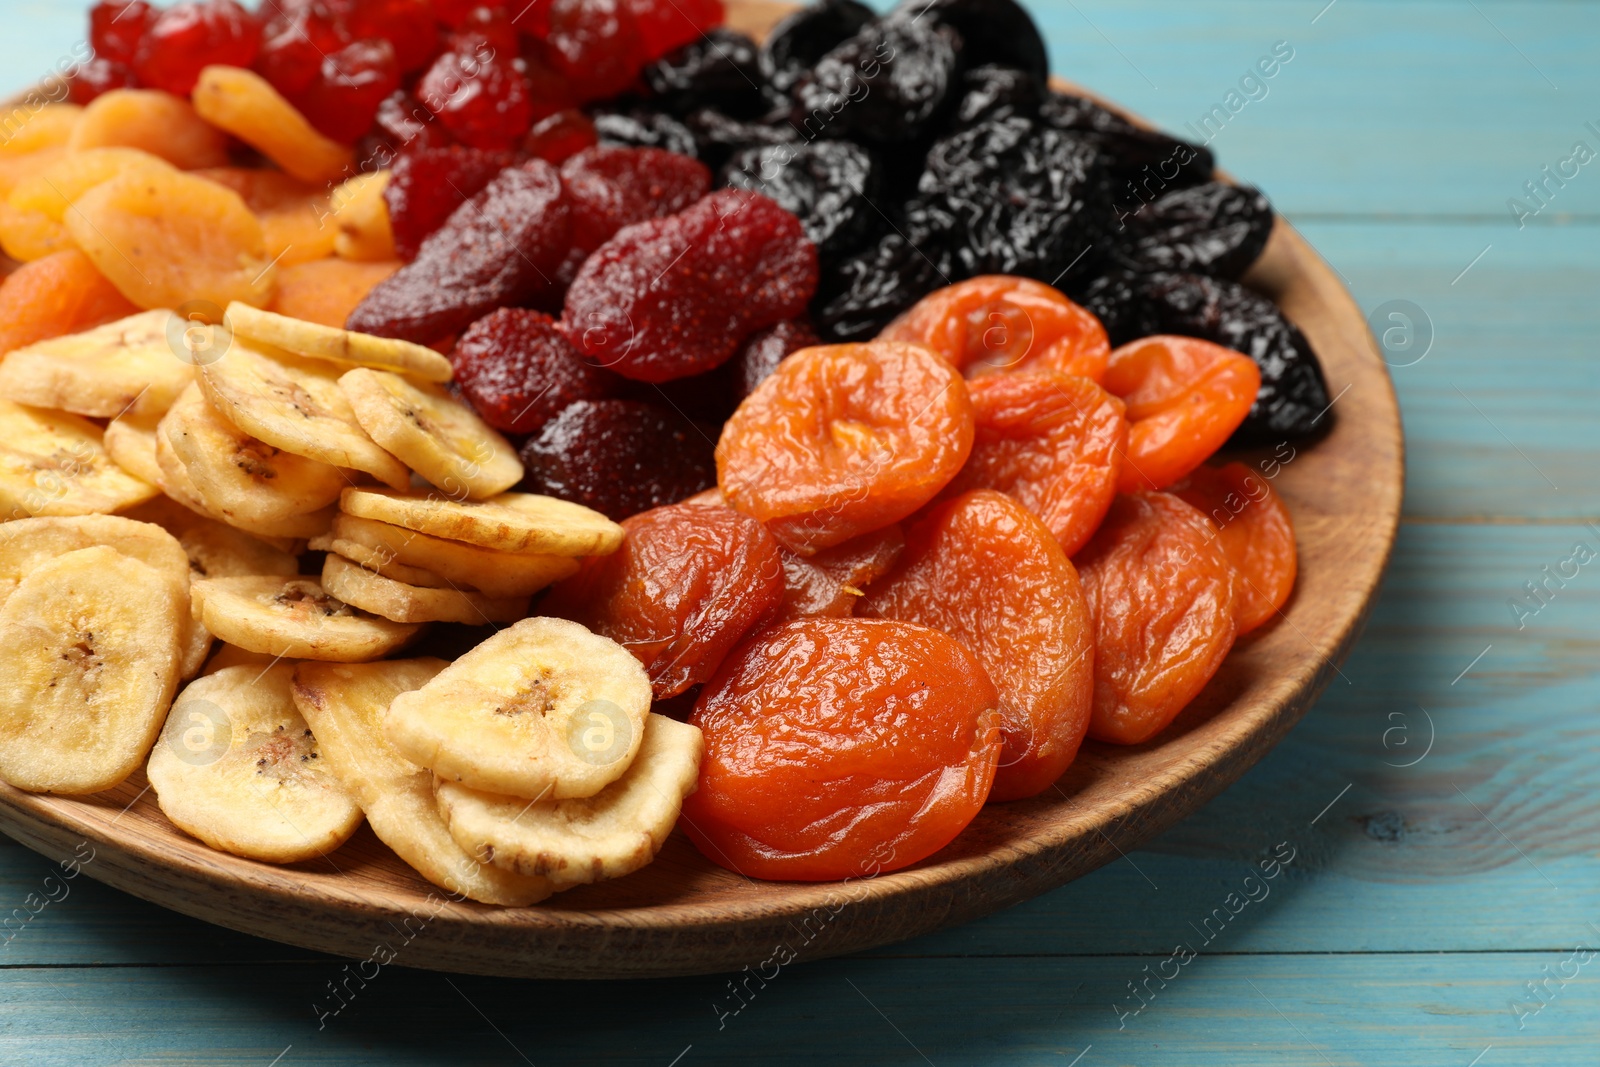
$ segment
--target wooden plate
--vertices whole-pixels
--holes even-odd
[[[1128,749],[1089,743],[1057,789],[1042,798],[988,807],[952,846],[913,868],[847,884],[756,883],[711,865],[675,834],[654,864],[629,878],[569,892],[533,909],[501,909],[451,901],[404,866],[366,830],[326,861],[278,868],[215,852],[178,832],[162,816],[142,777],[88,799],[39,796],[0,786],[0,830],[53,860],[94,857],[83,869],[93,878],[173,910],[257,936],[359,959],[384,946],[403,966],[507,976],[606,978],[709,973],[840,954],[898,941],[975,918],[1047,891],[1119,857],[1203,805],[1267,752],[1309,707],[1345,659],[1369,611],[1396,532],[1402,493],[1402,436],[1396,399],[1361,312],[1330,269],[1282,219],[1248,282],[1274,297],[1315,344],[1336,399],[1333,431],[1320,442],[1258,453],[1295,518],[1300,550],[1300,583],[1284,617],[1241,642],[1201,697],[1156,741]],[[763,31],[785,8],[747,3],[730,10],[730,23],[748,30]]]

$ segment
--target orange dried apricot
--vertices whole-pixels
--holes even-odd
[[[1049,370],[1101,380],[1111,351],[1107,335],[1097,317],[1050,286],[1029,279],[1006,275],[985,275],[933,291],[888,325],[878,339],[919,343],[929,346],[971,378],[1003,371],[1031,372]]]
[[[46,104],[30,111],[26,105],[17,108],[8,115],[3,129],[0,133],[0,155],[18,156],[48,148],[68,145],[84,114],[84,109],[76,104]]]
[[[226,135],[201,118],[188,101],[163,91],[144,89],[116,89],[104,93],[88,105],[72,133],[69,145],[75,151],[106,147],[125,147],[143,150],[183,170],[223,166],[228,158]]]
[[[75,333],[131,315],[138,310],[107,281],[84,254],[73,247],[23,265],[0,282],[0,354],[49,338]]]
[[[1095,630],[1095,693],[1089,728],[1091,738],[1123,744],[1139,744],[1163,730],[1211,679],[1230,649],[1236,636],[1235,571],[1217,541],[1215,529],[1201,513],[1174,495],[1160,492],[1137,492],[1117,497],[1100,530],[1076,560]]]
[[[131,302],[143,308],[177,308],[191,301],[208,301],[220,310],[235,299],[259,307],[271,296],[275,268],[266,255],[262,226],[236,193],[204,179],[176,171],[167,174],[152,172],[123,175],[98,185],[78,199],[65,221],[76,244]]]
[[[965,383],[951,366],[925,347],[891,341],[812,347],[792,354],[743,402],[726,424],[716,451],[719,486],[730,505],[763,521],[780,543],[806,556],[903,519],[929,501],[954,477],[966,460],[973,441],[973,414]]]
[[[168,173],[174,169],[166,161],[142,151],[128,148],[101,148],[67,153],[37,173],[18,182],[7,197],[8,210],[0,221],[0,241],[7,254],[22,261],[29,261],[74,246],[63,220],[73,202],[86,191],[118,175],[160,170]]]
[[[577,573],[556,585],[540,609],[545,613],[571,619],[624,646],[646,666],[657,700],[672,697],[709,678],[729,652],[753,626],[772,614],[784,596],[778,546],[759,522],[723,506],[675,504],[640,513],[622,521],[626,536],[622,548],[609,556],[586,559]]]
[[[1123,403],[1087,378],[1048,372],[1024,375],[991,375],[969,383],[976,421],[975,441],[966,466],[946,490],[948,495],[978,488],[996,489],[1013,497],[1044,521],[1069,557],[1087,542],[1099,525],[1116,493],[1128,432]]]
[[[1244,420],[1257,396],[1261,372],[1249,357],[1205,340],[1171,335],[1157,335],[1134,341],[1113,350],[1103,383],[1107,390],[1123,399],[1131,426],[1118,487],[1121,492],[1164,489],[1196,468],[1220,448]]]
[[[889,571],[906,545],[901,525],[897,523],[820,552],[806,559],[786,549],[781,550],[785,589],[779,618],[786,619],[810,616],[847,617],[852,614],[866,587]]]
[[[361,175],[346,182],[334,191],[330,199],[337,230],[335,250],[340,257],[358,261],[384,261],[398,258],[387,204],[383,195],[389,179],[389,172],[381,171],[374,174]]]
[[[257,168],[222,167],[199,170],[195,174],[234,190],[261,222],[268,256],[282,268],[323,259],[334,254],[338,231],[334,223],[329,191],[324,187],[301,181],[280,171]]]
[[[400,268],[399,260],[384,262],[359,262],[334,258],[329,258],[287,266],[279,270],[277,288],[268,310],[302,320],[342,328],[350,314],[372,288]]]
[[[1240,635],[1265,624],[1284,607],[1292,593],[1297,573],[1297,549],[1289,510],[1267,480],[1245,464],[1234,462],[1222,467],[1200,466],[1170,491],[1205,514],[1217,529],[1220,545],[1240,577],[1236,607]]]
[[[932,508],[906,532],[906,549],[891,574],[869,588],[858,610],[863,616],[889,618],[931,626],[957,639],[978,657],[998,691],[1003,748],[990,800],[1010,800],[1033,796],[1050,787],[1072,763],[1087,730],[1094,690],[1094,632],[1076,570],[1043,523],[1014,499],[992,490],[977,490]]]
[[[192,93],[193,108],[202,118],[256,148],[292,176],[310,182],[337,181],[353,164],[352,150],[320,134],[306,118],[265,79],[253,72],[239,67],[214,65],[203,68]]]
[[[698,789],[685,800],[681,825],[701,852],[711,861],[752,878],[808,881],[867,877],[908,866],[943,848],[968,825],[988,796],[1000,753],[995,690],[973,653],[944,633],[914,624],[887,620],[807,618],[763,630],[734,652],[702,692],[689,721],[702,730],[705,744]]]

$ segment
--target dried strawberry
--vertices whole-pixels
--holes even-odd
[[[347,324],[353,330],[428,344],[449,336],[497,308],[527,304],[539,297],[569,248],[569,217],[556,169],[541,159],[505,169],[472,199],[460,205],[440,229],[424,241],[415,260],[378,284],[352,313]]]
[[[580,111],[568,108],[546,117],[535,124],[523,141],[522,150],[529,155],[538,157],[559,166],[573,156],[597,143],[597,135],[593,121]]]
[[[345,143],[353,143],[371,127],[380,104],[400,87],[400,71],[392,45],[384,38],[357,41],[325,57],[322,61],[318,76],[302,96],[302,107],[313,125],[326,136]]]
[[[747,396],[774,371],[782,360],[794,351],[821,343],[807,319],[791,319],[756,332],[747,339],[730,365],[733,372],[733,384],[739,398]]]
[[[579,153],[562,164],[561,176],[572,210],[572,244],[586,257],[626,225],[681,212],[706,195],[710,187],[710,171],[699,161],[660,149],[595,146]]]
[[[502,170],[513,163],[514,157],[510,152],[494,152],[457,145],[439,148],[407,151],[396,160],[384,191],[398,256],[407,263],[414,260],[424,240],[439,228],[464,201],[476,195]]]
[[[535,116],[528,79],[516,68],[515,57],[511,53],[499,52],[480,36],[470,52],[445,51],[433,63],[416,87],[416,96],[460,142],[474,147],[503,150],[512,148],[526,132]]]
[[[589,258],[567,292],[563,322],[568,334],[589,358],[637,381],[661,382],[701,373],[724,363],[750,333],[801,314],[815,291],[818,275],[817,249],[805,236],[799,220],[760,193],[728,189],[716,191],[681,213],[624,228]]]
[[[338,24],[335,14],[323,4],[312,2],[274,10],[264,23],[261,48],[255,62],[255,69],[284,96],[297,101],[319,76],[324,57],[340,49],[351,40]]]
[[[705,31],[722,24],[724,20],[724,11],[721,0],[626,0],[625,5],[633,16],[638,27],[644,61],[652,61],[683,45],[695,40]]]
[[[154,19],[156,12],[143,0],[102,0],[90,10],[90,43],[96,57],[123,66],[132,63],[140,40]]]
[[[79,105],[86,105],[102,94],[113,89],[136,86],[137,81],[131,69],[125,65],[96,55],[79,66],[71,74],[69,86],[69,101]]]
[[[641,39],[633,16],[622,0],[551,0],[546,14],[548,30],[543,35],[554,69],[568,79],[574,92],[581,101],[602,99],[622,92],[634,82],[644,62]]]
[[[548,316],[532,310],[503,308],[474,323],[459,339],[451,356],[457,385],[468,401],[489,424],[502,431],[517,434],[533,434],[576,401],[607,399],[615,395],[620,381],[615,376],[584,361]]]
[[[260,48],[261,29],[253,17],[234,0],[184,0],[160,12],[140,40],[132,65],[142,85],[188,98],[203,67],[214,64],[250,67]]]
[[[580,503],[618,520],[648,509],[680,501],[716,484],[713,428],[699,426],[675,412],[643,402],[628,400],[584,400],[571,404],[522,447],[521,455],[526,471],[523,489]]]

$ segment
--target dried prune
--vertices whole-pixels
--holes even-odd
[[[880,242],[833,264],[813,311],[813,318],[819,333],[829,341],[852,341],[869,339],[931,289],[949,280],[934,260],[902,233],[891,233]]]
[[[627,147],[650,147],[663,149],[692,157],[697,155],[697,143],[693,132],[681,122],[666,113],[637,108],[624,111],[602,111],[595,113],[593,119],[599,144]]]
[[[699,161],[659,149],[597,146],[580,151],[561,165],[561,177],[571,212],[571,241],[580,261],[627,225],[681,212],[706,195],[710,187],[710,173]]]
[[[762,44],[759,55],[759,64],[762,75],[776,93],[787,94],[796,82],[832,49],[855,35],[876,17],[872,9],[854,0],[822,0],[817,3],[801,7],[774,26]]]
[[[1270,621],[1286,604],[1293,590],[1297,572],[1297,553],[1292,522],[1287,508],[1267,479],[1240,462],[1221,467],[1201,466],[1170,491],[1205,514],[1217,529],[1220,546],[1238,573],[1236,613],[1240,635]]]
[[[1111,258],[1117,266],[1137,272],[1168,271],[1190,272],[1236,279],[1244,273],[1264,249],[1273,227],[1274,213],[1265,196],[1257,189],[1214,182],[1170,192],[1143,206],[1124,221],[1127,229],[1115,245]]]
[[[953,368],[924,347],[890,342],[810,347],[791,356],[744,401],[725,427],[717,448],[718,484],[730,505],[762,520],[784,546],[808,556],[904,518],[932,499],[959,471],[972,447],[973,413],[965,383]]]
[[[960,35],[949,27],[922,21],[888,19],[872,22],[829,51],[793,86],[791,123],[809,140],[826,131],[827,137],[845,137],[872,142],[903,143],[916,141],[943,116],[944,106],[958,82]]]
[[[764,630],[736,649],[702,691],[690,721],[702,730],[705,746],[698,789],[685,800],[681,825],[707,859],[750,877],[790,880],[824,880],[867,877],[913,864],[946,846],[971,821],[989,795],[1000,752],[994,689],[977,658],[957,641],[933,629],[890,620],[808,618]]]
[[[1212,181],[1215,157],[1207,147],[1173,137],[1162,132],[1137,126],[1100,104],[1078,95],[1050,92],[1040,104],[1040,120],[1057,129],[1088,133],[1102,148],[1113,176],[1121,185],[1112,191],[1119,198],[1132,202],[1131,210],[1170,189]]]
[[[785,357],[799,349],[816,345],[819,341],[809,323],[801,318],[785,321],[757,332],[746,339],[740,351],[731,363],[734,377],[733,385],[739,399],[746,397],[763,381],[774,372]]]
[[[1118,497],[1100,530],[1076,560],[1095,630],[1095,699],[1088,732],[1091,738],[1122,744],[1139,744],[1163,730],[1211,679],[1233,645],[1235,634],[1235,572],[1217,541],[1216,529],[1197,510],[1171,494],[1141,492]]]
[[[800,556],[786,549],[782,550],[785,590],[779,617],[784,620],[808,616],[847,617],[853,613],[867,586],[880,578],[892,568],[905,547],[905,534],[897,523],[817,553],[809,558]]]
[[[695,153],[710,166],[720,167],[725,164],[730,154],[747,148],[797,145],[802,141],[799,132],[786,122],[738,118],[714,108],[705,107],[691,112],[684,120],[696,140]]]
[[[529,303],[547,287],[568,248],[569,218],[556,169],[537,158],[503,171],[473,198],[459,206],[442,227],[424,241],[415,260],[378,285],[353,312],[348,325],[352,330],[428,344],[454,333],[497,308]]]
[[[626,647],[647,669],[656,699],[667,699],[708,680],[743,636],[777,609],[783,589],[778,546],[759,523],[724,506],[684,505],[657,507],[622,521],[626,535],[622,548],[609,556],[586,559],[578,573],[556,585],[540,610],[574,620]]]
[[[451,354],[455,380],[463,395],[490,425],[508,434],[534,434],[574,402],[612,398],[621,384],[615,376],[586,362],[547,315],[527,309],[502,308],[473,323],[461,336]]]
[[[642,78],[653,94],[652,105],[681,117],[702,106],[713,105],[730,114],[754,118],[767,106],[760,89],[761,80],[755,43],[744,33],[717,27],[643,68]]]
[[[845,141],[816,141],[807,143],[746,149],[733,155],[720,174],[723,185],[761,192],[798,217],[824,260],[859,248],[880,225],[881,215],[873,205],[879,194],[879,174],[872,155],[861,146]]]
[[[414,149],[404,153],[395,161],[383,194],[389,213],[399,259],[409,262],[415,258],[424,240],[443,225],[453,212],[466,200],[477,195],[497,175],[514,161],[513,153],[451,145],[437,148]]]
[[[618,520],[654,507],[677,502],[717,484],[712,429],[696,424],[674,411],[635,400],[581,400],[569,405],[523,446],[521,453],[526,472],[523,489],[582,504]]]
[[[818,268],[815,246],[806,238],[798,220],[761,194],[729,189],[711,193],[683,212],[625,228],[588,258],[567,293],[564,318],[571,338],[590,358],[635,380],[660,382],[704,372],[725,362],[751,332],[802,313],[815,290]]]
[[[964,42],[963,59],[970,66],[996,64],[1019,69],[1042,83],[1049,75],[1049,61],[1045,44],[1031,15],[1014,0],[903,0],[891,13],[890,19],[924,22],[953,27]]]
[[[897,619],[933,627],[960,641],[980,659],[999,693],[1003,750],[990,799],[1007,800],[1033,796],[1050,787],[1073,761],[1087,729],[1093,694],[1093,630],[1076,571],[1048,529],[1032,513],[1004,494],[980,489],[937,506],[907,530],[905,551],[891,573],[869,588],[858,610],[864,616]]]
[[[1034,119],[1038,117],[1045,91],[1040,81],[1034,76],[1012,67],[989,65],[965,71],[962,80],[962,94],[953,122],[957,128],[998,119],[1015,117]]]

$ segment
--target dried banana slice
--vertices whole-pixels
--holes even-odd
[[[579,560],[566,556],[532,553],[509,553],[433,536],[389,524],[341,513],[334,519],[331,534],[334,541],[352,543],[368,550],[379,560],[387,559],[404,566],[427,569],[457,586],[478,589],[491,588],[507,596],[527,596],[577,572]],[[384,568],[347,551],[339,553],[386,574]],[[389,576],[418,585],[428,585],[396,574]]]
[[[194,367],[176,357],[166,332],[174,313],[162,309],[147,311],[85,332],[50,339],[11,351],[0,365],[0,394],[17,403],[104,418],[158,418],[194,379]]]
[[[452,367],[448,359],[431,349],[403,340],[383,338],[301,320],[234,302],[226,312],[235,334],[274,346],[287,352],[351,366],[368,367],[408,374],[426,381],[445,382],[452,378]]]
[[[197,515],[226,523],[259,537],[295,540],[318,536],[329,529],[337,509],[330,505],[317,511],[275,519],[235,512],[225,518],[215,508],[213,501],[207,498],[178,453],[168,421],[164,418],[157,431],[156,458],[162,473],[161,489],[169,496],[191,510]]]
[[[576,556],[605,555],[619,547],[625,535],[621,527],[594,510],[549,496],[508,492],[481,502],[461,502],[434,495],[351,486],[342,493],[341,508],[347,514],[500,551]]]
[[[326,592],[352,606],[390,620],[405,623],[450,622],[477,625],[516,621],[527,615],[529,597],[501,598],[451,589],[414,586],[380,575],[331,552],[325,560],[321,583]]]
[[[402,624],[361,613],[327,594],[314,579],[258,576],[211,579],[195,582],[191,591],[207,629],[223,641],[247,650],[277,656],[339,662],[363,662],[381,657],[402,647],[421,627]]]
[[[39,792],[84,794],[112,788],[138,768],[151,746],[179,681],[179,634],[188,615],[181,584],[169,574],[104,545],[67,552],[32,569],[0,609],[0,763],[0,778],[19,788]]]
[[[622,775],[638,750],[651,701],[650,682],[638,660],[620,645],[567,620],[537,618],[523,620],[485,640],[420,689],[397,697],[384,720],[388,738],[405,757],[445,778],[486,791],[531,799],[591,796]]]
[[[112,420],[105,428],[103,435],[103,446],[114,463],[135,478],[153,485],[158,485],[162,476],[156,454],[156,433],[157,419],[126,416]]]
[[[335,466],[365,471],[391,487],[402,488],[410,486],[410,473],[400,461],[380,447],[362,430],[337,382],[338,371],[326,364],[285,355],[275,358],[252,348],[237,337],[225,356],[200,368],[199,381],[207,399],[238,429],[286,451]]]
[[[158,488],[129,474],[111,460],[104,447],[102,429],[79,416],[24,407],[7,400],[0,400],[0,520],[31,515],[75,515],[118,512],[155,496]]]
[[[523,467],[512,446],[465,405],[437,388],[424,389],[391,372],[360,368],[345,373],[338,381],[363,429],[380,445],[448,496],[482,500],[503,492],[522,480]]]
[[[320,743],[322,759],[365,812],[374,833],[402,859],[435,885],[486,904],[525,906],[550,896],[553,887],[543,878],[524,876],[483,863],[466,852],[453,839],[435,800],[433,774],[404,758],[384,737],[381,718],[397,695],[422,687],[447,665],[441,659],[414,659],[352,665],[301,663],[294,670],[293,700]]]
[[[391,553],[351,541],[337,538],[329,534],[311,541],[308,545],[311,550],[333,553],[380,575],[408,585],[429,589],[445,589],[460,588],[439,575],[427,570],[397,562]]]
[[[265,862],[292,863],[331,853],[348,840],[362,822],[362,811],[337,778],[322,762],[318,741],[297,709],[292,694],[293,663],[281,663],[263,670],[250,665],[227,668],[193,682],[178,695],[148,762],[147,775],[163,812],[180,829],[216,849]]]
[[[546,800],[530,804],[526,800],[477,791],[459,783],[437,780],[437,806],[457,844],[471,856],[523,875],[548,879],[559,889],[627,875],[651,863],[676,824],[684,798],[696,789],[703,744],[699,728],[651,713],[644,727],[642,747],[624,775],[592,797],[569,800]]]

